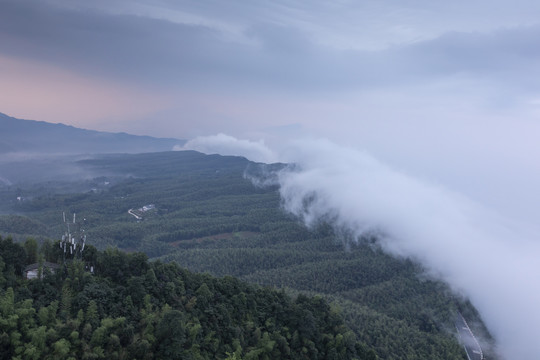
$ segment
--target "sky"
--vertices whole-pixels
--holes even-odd
[[[358,147],[407,172],[455,187],[482,201],[537,220],[540,192],[501,192],[511,179],[516,188],[532,188],[540,179],[536,139],[540,133],[539,45],[540,25],[536,19],[540,6],[536,1],[458,1],[435,4],[431,1],[309,1],[228,1],[123,1],[1,0],[0,9],[0,111],[14,117],[63,123],[90,129],[186,139],[220,133],[266,143],[276,147],[298,137],[323,137],[344,145]]]
[[[492,284],[494,276],[506,277],[514,271],[520,279],[518,293],[533,300],[540,292],[539,286],[522,284],[540,272],[531,259],[520,261],[538,253],[540,206],[540,83],[540,2],[531,0],[490,0],[439,2],[423,0],[385,1],[366,0],[350,1],[254,1],[80,0],[0,0],[0,112],[19,118],[58,122],[90,129],[186,139],[193,149],[243,155],[258,161],[293,161],[304,165],[303,190],[312,189],[322,197],[333,195],[317,213],[352,211],[356,214],[376,213],[370,221],[339,215],[340,222],[358,231],[375,226],[387,227],[389,234],[407,233],[405,247],[389,241],[387,251],[419,258],[424,251],[438,258],[446,247],[426,240],[441,237],[448,245],[458,235],[469,240],[458,243],[459,248],[480,247],[489,270],[466,268],[480,273],[477,280]],[[517,298],[492,304],[462,279],[456,254],[446,268],[423,258],[428,267],[474,299],[483,314],[494,317],[498,306],[524,307]],[[397,210],[386,217],[373,205],[389,199],[375,197],[361,210],[348,202],[357,197],[344,197],[332,190],[341,187],[353,193],[395,194],[388,206]],[[307,210],[294,208],[294,198],[284,189],[294,189],[300,198],[304,192],[293,186],[296,176],[282,177],[283,195],[289,210],[305,217]],[[512,342],[503,328],[510,320],[502,317],[488,322],[504,347]],[[405,226],[404,218],[419,227],[427,217],[434,223],[429,233]],[[489,272],[508,259],[508,273]],[[362,182],[364,170],[381,176],[368,177],[377,187]],[[399,210],[404,203],[416,204],[417,211]],[[533,357],[540,357],[540,349],[524,345]],[[490,295],[499,296],[504,290],[498,288]],[[425,211],[436,207],[440,212]]]

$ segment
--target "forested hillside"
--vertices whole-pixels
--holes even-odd
[[[310,230],[281,209],[278,188],[258,188],[245,178],[245,173],[258,173],[260,166],[238,157],[207,156],[194,152],[169,152],[152,154],[100,156],[77,163],[94,176],[86,179],[71,178],[70,186],[85,190],[76,192],[64,190],[69,186],[63,182],[5,186],[0,189],[0,200],[6,215],[0,216],[0,233],[9,234],[23,242],[29,236],[39,239],[59,239],[63,232],[62,211],[77,214],[83,221],[89,243],[102,250],[112,246],[128,252],[143,251],[150,259],[160,259],[150,266],[174,266],[218,276],[234,276],[249,282],[276,287],[294,295],[302,293],[321,296],[340,312],[360,343],[375,350],[380,359],[465,359],[465,354],[456,340],[453,320],[457,309],[480,325],[474,330],[486,333],[477,314],[469,304],[451,295],[447,287],[426,277],[422,269],[409,260],[392,258],[378,250],[376,239],[350,239],[325,222]]]
[[[341,317],[320,297],[297,296],[294,300],[283,292],[249,285],[230,277],[219,278],[191,273],[174,263],[148,262],[146,255],[139,253],[128,254],[112,249],[100,253],[90,246],[80,259],[68,259],[64,262],[58,246],[47,244],[38,254],[42,259],[65,264],[53,273],[45,267],[41,267],[42,277],[31,280],[23,280],[21,269],[36,249],[27,242],[24,247],[7,239],[0,239],[0,249],[5,258],[0,257],[0,359],[277,359],[298,358],[321,359],[375,359],[374,353],[357,342],[354,333],[345,326]]]

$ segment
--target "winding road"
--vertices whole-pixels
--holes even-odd
[[[465,349],[467,356],[469,360],[484,360],[483,352],[477,340],[472,332],[463,316],[459,312],[455,321],[455,325],[459,335],[461,343]]]
[[[141,220],[143,219],[142,217],[138,215],[133,212],[133,209],[129,209],[128,212],[130,215],[134,216],[137,220]]]

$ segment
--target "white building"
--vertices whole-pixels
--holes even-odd
[[[25,267],[24,272],[25,277],[28,279],[34,279],[38,278],[39,267],[40,265],[39,263],[35,263]],[[60,265],[53,263],[47,262],[42,263],[43,269],[48,268],[52,273],[56,272],[56,270],[60,268]]]

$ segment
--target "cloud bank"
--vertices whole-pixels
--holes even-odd
[[[449,26],[443,30],[427,25],[413,30],[419,34],[408,40],[405,30],[387,34],[377,50],[363,44],[351,44],[345,48],[332,46],[335,42],[324,41],[324,34],[315,28],[313,22],[303,22],[291,16],[296,9],[284,7],[285,13],[277,13],[275,8],[259,4],[260,8],[245,6],[242,10],[242,19],[225,19],[226,27],[215,21],[189,21],[182,17],[168,18],[155,7],[148,6],[147,11],[137,11],[128,3],[121,2],[120,10],[115,11],[112,6],[88,6],[81,2],[7,1],[2,2],[0,37],[3,44],[0,54],[14,58],[38,60],[78,73],[121,81],[134,81],[145,85],[204,89],[209,87],[218,92],[285,91],[300,97],[298,92],[315,93],[345,92],[407,85],[461,75],[476,79],[487,79],[502,90],[507,83],[526,92],[538,88],[528,74],[538,74],[537,62],[539,54],[535,45],[540,32],[538,23],[501,22],[513,25],[508,27],[495,22],[480,29],[473,29],[469,26]],[[185,12],[188,5],[180,6],[170,3],[170,11]],[[204,8],[194,9],[210,20],[214,15]],[[325,34],[344,39],[347,34],[333,30]],[[323,16],[304,8],[300,10],[303,16]],[[275,21],[267,20],[262,14],[265,10],[275,15]],[[410,19],[403,15],[393,21],[405,22],[412,28]],[[224,17],[229,5],[215,4]],[[423,17],[417,9],[408,9],[418,17]],[[383,9],[369,9],[374,14],[380,15]],[[375,30],[389,24],[371,24]],[[339,16],[352,9],[341,8]]]
[[[479,311],[498,344],[500,353],[505,359],[524,358],[537,358],[540,353],[540,345],[537,340],[538,328],[540,321],[540,289],[534,278],[540,273],[540,264],[537,260],[540,248],[536,234],[524,224],[516,223],[458,193],[394,170],[366,153],[352,148],[346,148],[324,140],[296,141],[288,150],[287,157],[295,162],[295,166],[281,171],[277,177],[284,208],[300,217],[309,226],[330,218],[336,227],[346,229],[359,238],[366,234],[378,233],[380,246],[387,252],[395,256],[411,258],[421,263],[429,274],[448,283],[454,291],[469,298]]]
[[[36,118],[110,129],[121,118],[141,133],[182,138],[241,129],[253,132],[272,125],[300,123],[308,129],[318,128],[317,124],[327,124],[330,115],[343,111],[342,116],[334,118],[340,128],[369,126],[370,120],[385,122],[394,115],[380,112],[381,106],[409,119],[420,117],[433,121],[449,110],[453,117],[463,119],[474,110],[473,117],[491,120],[503,102],[510,110],[504,117],[510,123],[536,118],[538,110],[538,40],[540,29],[536,15],[540,10],[539,2],[528,0],[508,4],[503,1],[455,1],[450,4],[422,0],[387,3],[368,1],[329,4],[325,1],[268,3],[263,1],[241,2],[154,1],[4,0],[0,5],[0,77],[10,80],[0,83],[0,89],[10,96],[0,100],[1,111],[23,118]],[[427,99],[422,105],[390,98],[387,93],[405,94],[414,99]],[[463,104],[472,104],[470,109],[460,110]],[[446,116],[440,123],[454,121]],[[37,67],[42,76],[35,76]],[[323,128],[318,133],[327,136]],[[253,114],[260,114],[255,122]],[[67,97],[67,104],[60,104]]]
[[[174,150],[193,150],[208,154],[214,154],[238,156],[242,156],[252,161],[256,162],[271,163],[277,161],[277,159],[272,151],[266,146],[262,140],[257,142],[246,140],[240,140],[225,134],[217,134],[219,135],[200,137],[188,141],[184,146],[175,146]]]

